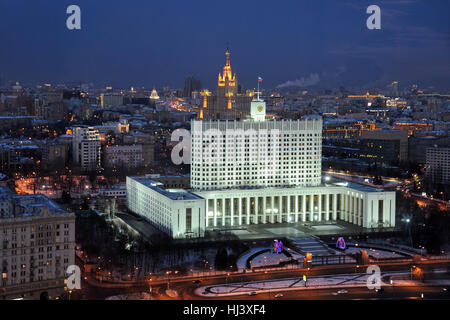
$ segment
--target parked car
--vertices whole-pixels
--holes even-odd
[[[199,280],[193,280],[192,282],[195,284],[201,283],[201,281]]]
[[[283,294],[279,293],[280,294],[276,294],[275,297],[276,298],[280,298],[284,296]]]
[[[342,289],[336,292],[339,294],[344,294],[348,293],[348,291],[344,289]]]
[[[254,292],[252,292],[247,295],[251,296],[255,296],[257,293],[253,291]]]

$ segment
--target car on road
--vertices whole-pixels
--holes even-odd
[[[195,284],[201,283],[201,281],[199,280],[193,280],[192,282]]]
[[[257,294],[257,293],[253,291],[254,292],[251,292],[247,295],[252,296],[258,295]]]
[[[375,289],[375,292],[380,294],[384,293],[384,288],[382,287],[379,288],[381,289]]]
[[[339,294],[344,294],[348,293],[348,291],[344,289],[342,289],[336,292]]]
[[[283,294],[279,293],[280,294],[276,294],[275,297],[276,298],[280,298],[284,296]]]

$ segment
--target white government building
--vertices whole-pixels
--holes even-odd
[[[240,120],[191,120],[191,190],[163,189],[162,184],[147,177],[127,177],[127,201],[129,209],[145,218],[161,230],[176,238],[203,237],[206,229],[258,224],[333,221],[341,220],[366,228],[395,227],[395,193],[350,182],[336,181],[327,178],[322,181],[321,172],[322,123],[321,117],[310,117],[300,120],[264,120],[265,102],[257,98],[252,102],[250,119]]]

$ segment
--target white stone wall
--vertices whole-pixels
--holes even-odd
[[[346,187],[322,187],[284,188],[269,188],[246,190],[199,191],[194,193],[205,198],[206,212],[206,226],[211,227],[284,222],[305,222],[342,220],[367,228],[380,227],[377,222],[379,213],[378,209],[379,200],[383,200],[383,210],[380,214],[383,222],[383,227],[395,227],[395,192],[366,192]]]
[[[191,125],[191,185],[194,190],[209,190],[243,186],[320,186],[321,180],[322,121],[319,117],[305,120],[279,120],[257,121],[250,120],[210,121],[192,120]]]
[[[127,203],[128,207],[131,211],[144,217],[159,229],[169,234],[174,238],[197,237],[203,237],[205,226],[205,210],[204,199],[173,199],[164,194],[153,189],[131,177],[127,177]],[[191,227],[189,231],[186,224],[188,209],[191,209]]]

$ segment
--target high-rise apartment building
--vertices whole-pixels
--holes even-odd
[[[186,78],[185,82],[185,86],[183,92],[183,96],[186,97],[192,97],[192,92],[196,91],[200,91],[202,87],[201,82],[200,80],[196,80],[193,76],[190,76]]]
[[[77,127],[74,127],[72,131],[73,160],[75,164],[80,165],[82,169],[87,170],[95,170],[101,166],[101,150],[100,135],[98,130],[93,127],[81,126]]]
[[[450,184],[450,148],[440,147],[435,147],[431,148],[426,148],[426,177],[434,183],[443,184]]]

